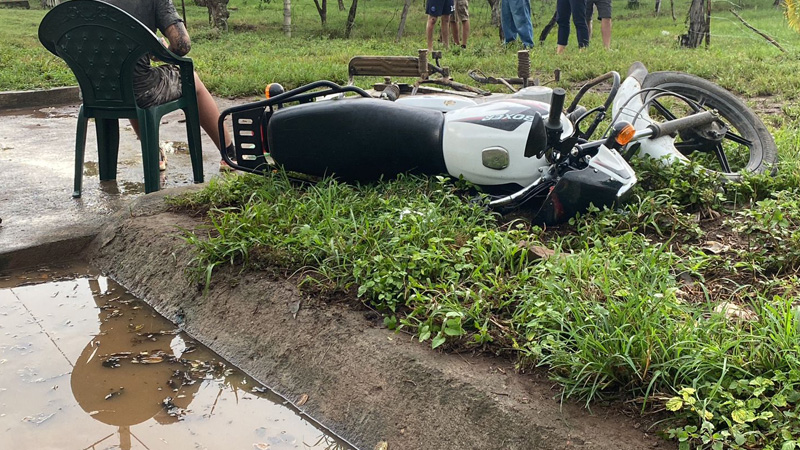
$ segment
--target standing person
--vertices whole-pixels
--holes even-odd
[[[562,54],[567,45],[570,32],[570,16],[572,16],[573,23],[575,26],[579,49],[589,46],[589,33],[586,21],[586,0],[557,0],[557,13],[558,35],[556,54]]]
[[[455,13],[450,15],[450,28],[453,38],[453,43],[462,48],[466,48],[468,38],[470,30],[469,17],[468,0],[455,0]],[[458,22],[461,22],[461,33],[459,34]]]
[[[433,51],[433,34],[437,20],[441,17],[443,17],[441,21],[440,32],[442,43],[445,48],[449,47],[448,33],[449,21],[449,16],[454,12],[454,5],[453,0],[427,0],[426,7],[426,13],[428,16],[426,27],[427,45],[429,54]]]
[[[191,48],[191,41],[187,31],[171,0],[103,0],[108,3],[123,9],[141,22],[154,33],[157,29],[167,38],[169,51],[181,56],[187,55]],[[138,106],[144,108],[175,100],[181,96],[181,82],[179,69],[172,65],[151,66],[149,59],[145,55],[137,62],[134,72],[134,92]],[[194,75],[200,124],[219,149],[220,141],[218,126],[219,110],[212,96],[195,72]],[[234,148],[229,132],[225,130],[225,149],[232,159],[235,155]],[[138,121],[131,119],[132,127],[139,137]],[[220,169],[228,169],[228,165],[221,161]],[[159,166],[165,168],[166,158],[162,153],[163,164]]]
[[[611,19],[612,5],[611,0],[586,0],[586,18],[588,26],[589,36],[591,38],[593,31],[592,19],[594,6],[596,6],[598,14],[598,18],[601,22],[601,35],[603,44],[606,49],[610,49],[611,33],[612,28]]]
[[[504,39],[506,44],[514,41],[518,35],[523,44],[524,48],[533,48],[533,28],[531,20],[531,13],[529,0],[501,0],[501,21],[503,29]]]

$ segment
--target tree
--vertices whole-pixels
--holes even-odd
[[[710,20],[711,0],[692,0],[688,15],[689,28],[686,34],[680,36],[680,40],[681,46],[691,48],[697,48],[704,40],[707,48],[710,44]]]
[[[800,1],[796,0],[785,0],[784,2],[785,14],[788,20],[789,26],[796,31],[800,32]]]
[[[228,0],[195,0],[195,4],[199,6],[203,6],[208,8],[209,16],[209,24],[214,28],[224,31],[228,30],[227,20],[229,17],[229,13],[227,9]]]
[[[284,0],[284,14],[283,29],[286,37],[291,37],[291,0]]]
[[[345,38],[349,38],[351,36],[351,32],[355,21],[357,9],[358,0],[353,0],[352,4],[350,8],[347,20],[345,34]]]
[[[395,42],[399,42],[401,39],[403,34],[406,21],[409,8],[410,8],[411,0],[405,0],[403,9],[401,15],[401,17]]]
[[[320,17],[322,26],[325,27],[327,22],[327,0],[321,0],[321,4],[319,0],[314,0],[314,2]]]
[[[500,40],[502,42],[504,38],[502,27],[501,15],[500,14],[501,0],[487,0],[490,6],[491,10],[491,24],[498,27]]]

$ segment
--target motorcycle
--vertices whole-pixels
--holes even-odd
[[[774,172],[778,152],[773,139],[760,119],[734,95],[707,80],[680,72],[649,72],[641,63],[633,63],[624,81],[613,71],[587,82],[565,109],[566,92],[560,88],[532,85],[512,93],[475,96],[448,94],[399,96],[399,87],[389,84],[377,97],[360,88],[319,81],[285,92],[273,84],[267,99],[226,109],[219,119],[220,136],[229,118],[234,134],[235,160],[222,151],[222,158],[234,169],[263,175],[280,168],[303,179],[332,175],[349,182],[367,182],[404,173],[445,174],[467,180],[487,192],[489,206],[503,211],[534,204],[533,222],[543,224],[561,223],[590,206],[611,206],[626,199],[638,178],[628,162],[634,155],[655,157],[667,164],[695,159],[725,179],[737,181],[745,173]],[[604,82],[612,85],[603,105],[588,110],[579,104],[585,93]],[[607,118],[611,123],[599,136],[592,138]]]

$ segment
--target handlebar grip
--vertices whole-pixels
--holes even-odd
[[[654,139],[663,136],[670,135],[682,130],[696,127],[708,124],[712,122],[718,118],[716,111],[710,110],[709,110],[681,118],[658,124],[652,124],[647,127],[654,133],[649,138]]]
[[[561,127],[561,122],[560,117],[565,103],[566,91],[562,88],[555,88],[552,93],[547,125],[551,128]]]

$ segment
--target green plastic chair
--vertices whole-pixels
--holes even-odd
[[[99,178],[104,181],[116,179],[119,142],[119,118],[139,119],[145,186],[145,193],[157,191],[160,187],[159,164],[159,125],[162,116],[179,108],[185,112],[189,148],[195,183],[203,183],[202,154],[199,117],[192,59],[175,55],[163,46],[153,32],[132,16],[115,6],[96,0],[70,0],[55,7],[43,18],[38,31],[40,42],[51,52],[65,61],[76,77],[81,90],[83,103],[78,116],[75,162],[74,198],[81,196],[87,125],[88,118],[95,118],[98,146]],[[137,107],[133,87],[133,71],[138,58],[149,53],[163,62],[177,65],[181,69],[182,97],[168,103],[144,109]]]

